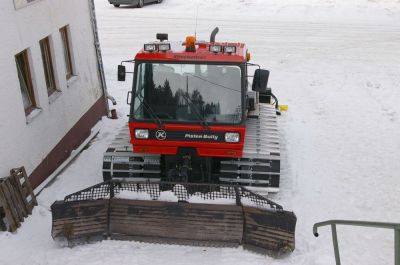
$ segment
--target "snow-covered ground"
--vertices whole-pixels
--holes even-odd
[[[14,265],[75,264],[172,264],[220,264],[298,264],[311,265],[334,264],[333,252],[329,228],[320,229],[320,238],[313,238],[312,226],[315,222],[331,219],[349,219],[400,222],[399,194],[400,190],[400,0],[206,0],[202,1],[166,0],[161,4],[147,6],[143,9],[129,8],[114,8],[104,0],[96,0],[100,36],[109,91],[118,101],[117,109],[120,117],[117,121],[105,119],[97,125],[101,127],[99,137],[58,178],[52,185],[39,195],[39,204],[16,234],[0,233],[0,264]],[[270,84],[283,104],[289,104],[289,111],[280,118],[282,132],[284,159],[281,192],[271,197],[289,210],[293,210],[298,217],[296,250],[289,256],[279,260],[247,252],[241,249],[189,247],[109,241],[70,248],[59,247],[51,238],[51,218],[50,205],[57,199],[62,199],[65,195],[101,181],[102,154],[118,130],[126,123],[128,108],[125,102],[131,79],[124,83],[116,82],[116,66],[121,60],[132,59],[144,42],[154,40],[156,32],[167,32],[172,40],[183,40],[185,35],[194,34],[198,12],[197,33],[198,39],[207,39],[214,26],[220,26],[219,40],[246,42],[255,62],[271,70]],[[393,234],[390,230],[338,227],[343,264],[393,264]]]

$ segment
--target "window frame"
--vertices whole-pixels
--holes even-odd
[[[71,47],[71,43],[70,30],[69,25],[67,25],[59,29],[60,35],[61,33],[61,38],[63,46],[64,55],[64,59],[66,70],[66,79],[68,80],[72,77],[74,76],[75,72],[73,61],[73,56]]]
[[[42,57],[43,67],[45,78],[46,85],[48,96],[51,96],[54,92],[58,91],[55,72],[54,63],[54,59],[50,43],[50,38],[49,36],[39,41],[40,48]]]
[[[129,118],[129,122],[154,122],[153,119],[136,119],[134,113],[134,108],[135,96],[137,91],[138,73],[139,65],[143,63],[180,64],[198,64],[217,65],[238,66],[241,71],[241,98],[242,106],[241,115],[241,119],[239,123],[212,122],[212,126],[228,126],[226,125],[240,126],[245,124],[246,120],[247,111],[246,106],[246,101],[247,81],[245,67],[246,69],[246,64],[244,63],[221,62],[215,61],[174,61],[152,60],[136,60],[135,63],[133,83],[132,86],[131,101],[130,105],[131,105]],[[188,121],[170,120],[162,119],[163,123],[168,124],[198,124],[198,121]]]
[[[14,4],[15,11],[16,10],[17,10],[25,7],[36,3],[40,1],[41,0],[13,0]]]
[[[25,106],[24,102],[22,102],[25,111],[25,115],[28,116],[33,110],[37,108],[37,101],[36,101],[31,70],[30,62],[28,54],[28,49],[26,49],[15,55],[16,66],[17,68],[17,73],[20,85],[21,95],[23,98],[23,90],[27,90],[25,91],[30,101],[30,106],[26,107]],[[18,58],[20,55],[22,59],[24,64],[24,68],[22,69],[21,70],[21,66],[19,63]],[[22,71],[21,73],[19,72]],[[22,81],[21,79],[22,76]]]

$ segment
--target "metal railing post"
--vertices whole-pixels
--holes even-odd
[[[398,228],[396,229],[394,229],[395,235],[395,239],[394,237],[395,243],[394,241],[395,247],[395,265],[400,265],[400,229]]]
[[[341,265],[339,250],[338,241],[337,235],[336,224],[331,224],[332,237],[333,241],[334,253],[335,255],[336,265]]]
[[[400,223],[394,223],[374,222],[362,221],[340,220],[331,220],[322,222],[315,223],[313,227],[313,234],[317,237],[319,236],[318,232],[318,228],[324,226],[331,226],[332,233],[332,237],[336,261],[336,265],[341,265],[340,259],[338,241],[337,236],[336,225],[345,225],[365,227],[369,227],[389,229],[394,229],[394,245],[395,265],[400,265]]]

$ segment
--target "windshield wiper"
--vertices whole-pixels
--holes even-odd
[[[196,105],[192,102],[190,98],[186,97],[187,96],[183,93],[182,92],[182,96],[189,105],[191,106],[195,113],[198,118],[198,121],[200,121],[200,125],[204,128],[208,130],[209,130],[209,126],[208,123],[198,111]]]
[[[187,74],[191,76],[199,79],[203,81],[219,87],[229,90],[236,92],[240,92],[239,93],[242,91],[234,89],[217,83],[213,82],[209,80],[193,74],[187,73]]]
[[[152,119],[159,127],[160,128],[164,126],[164,123],[159,119],[157,115],[147,102],[146,102],[144,98],[140,97],[138,93],[136,96],[141,102],[141,103],[145,108],[151,116]],[[139,111],[139,108],[138,109]]]

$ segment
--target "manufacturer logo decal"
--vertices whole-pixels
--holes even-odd
[[[155,135],[158,140],[165,140],[167,136],[166,132],[163,130],[158,130]]]
[[[196,134],[186,133],[184,137],[186,139],[192,139],[201,140],[199,139],[205,140],[209,140],[218,141],[219,136],[218,135],[210,134]]]
[[[194,55],[190,56],[182,55],[174,55],[175,60],[176,59],[180,59],[195,60],[203,60],[207,58],[206,56],[198,56]]]

